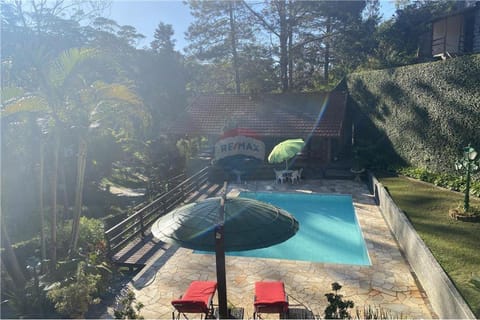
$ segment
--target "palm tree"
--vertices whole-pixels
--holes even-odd
[[[35,133],[31,134],[38,134],[40,131],[40,136],[43,136],[40,122],[35,121],[35,117],[41,117],[48,108],[47,102],[41,97],[27,93],[21,88],[10,86],[2,87],[1,94],[2,92],[2,110],[1,117],[3,121],[14,123],[24,114],[28,114],[31,126],[32,127],[36,127]],[[40,140],[36,140],[39,144],[38,154],[39,158],[39,182],[38,186],[39,204],[40,226],[40,239],[41,249],[42,271],[45,271],[46,251],[45,218],[44,202],[43,197],[45,160],[45,141],[41,137]],[[35,137],[31,135],[31,139],[35,139]]]
[[[134,130],[137,124],[141,125],[145,123],[147,117],[143,110],[141,101],[131,88],[123,84],[117,83],[110,84],[100,81],[89,80],[88,61],[92,62],[101,57],[100,53],[92,49],[74,48],[62,53],[50,63],[41,63],[40,54],[32,58],[38,62],[37,74],[39,85],[37,90],[27,93],[23,90],[18,88],[10,90],[15,97],[3,104],[2,117],[19,112],[42,112],[42,117],[47,118],[46,122],[52,124],[46,129],[54,140],[53,155],[52,188],[51,237],[50,259],[54,268],[57,260],[56,238],[58,206],[57,201],[59,154],[62,149],[62,142],[61,137],[68,131],[74,130],[79,138],[77,158],[77,162],[74,213],[70,246],[70,254],[76,253],[77,248],[79,224],[83,199],[83,191],[87,153],[88,137],[93,133],[109,130],[113,132],[123,131],[128,135]]]
[[[81,90],[76,100],[78,104],[78,110],[81,110],[83,114],[83,119],[87,119],[87,123],[84,123],[78,127],[79,139],[79,147],[77,155],[77,174],[75,194],[74,216],[72,230],[72,235],[70,245],[70,253],[73,254],[77,251],[79,228],[79,223],[81,215],[82,199],[82,193],[85,177],[85,170],[87,155],[87,144],[89,135],[107,130],[130,132],[134,131],[134,118],[140,120],[140,123],[144,123],[147,119],[146,115],[143,111],[141,99],[127,86],[119,83],[109,84],[100,81],[95,82]]]
[[[50,256],[53,268],[55,268],[57,259],[57,238],[56,234],[58,209],[57,202],[58,178],[59,166],[59,153],[62,148],[62,143],[61,138],[64,132],[68,127],[68,114],[72,107],[72,96],[77,92],[75,87],[82,75],[82,66],[85,62],[94,58],[97,54],[96,50],[85,48],[73,48],[63,52],[55,59],[46,65],[37,60],[39,82],[39,97],[43,97],[48,102],[50,116],[53,120],[52,132],[54,141],[53,158],[52,191],[51,233],[51,245]]]

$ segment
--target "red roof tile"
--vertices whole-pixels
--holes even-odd
[[[306,137],[310,135],[326,137],[340,137],[345,116],[346,100],[346,94],[338,92],[330,93],[310,93],[250,95],[217,95],[199,96],[195,98],[187,110],[187,116],[176,122],[171,129],[172,133],[199,135],[221,135],[226,127],[233,128],[244,128],[252,130],[260,136],[297,137]]]

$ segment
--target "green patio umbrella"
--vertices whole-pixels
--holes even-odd
[[[280,163],[285,161],[286,169],[288,169],[288,160],[292,158],[299,152],[302,150],[305,144],[303,139],[289,139],[281,142],[274,147],[270,153],[268,157],[268,163]]]
[[[225,269],[225,251],[238,251],[265,248],[282,242],[295,235],[299,228],[299,222],[286,211],[272,205],[256,200],[238,197],[228,198],[224,197],[211,198],[185,205],[174,210],[159,218],[152,226],[152,234],[157,238],[165,242],[178,244],[183,247],[196,250],[215,251],[216,255],[217,275],[217,282],[220,318],[227,318],[226,280]]]

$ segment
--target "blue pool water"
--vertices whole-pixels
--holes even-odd
[[[299,222],[299,230],[295,236],[280,244],[267,248],[238,252],[228,252],[227,255],[295,260],[356,265],[371,265],[365,243],[355,213],[351,196],[347,195],[334,195],[312,194],[253,192],[240,192],[241,197],[250,198],[273,204],[290,212]]]

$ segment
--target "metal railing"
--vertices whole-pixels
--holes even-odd
[[[186,200],[192,192],[196,190],[202,185],[208,181],[208,177],[209,167],[206,167],[201,170],[182,182],[171,188],[166,192],[157,197],[149,203],[138,205],[133,209],[134,213],[119,223],[105,231],[105,237],[107,246],[108,254],[111,257],[131,241],[139,236],[144,237],[147,229],[153,224],[156,219],[165,214]]]

